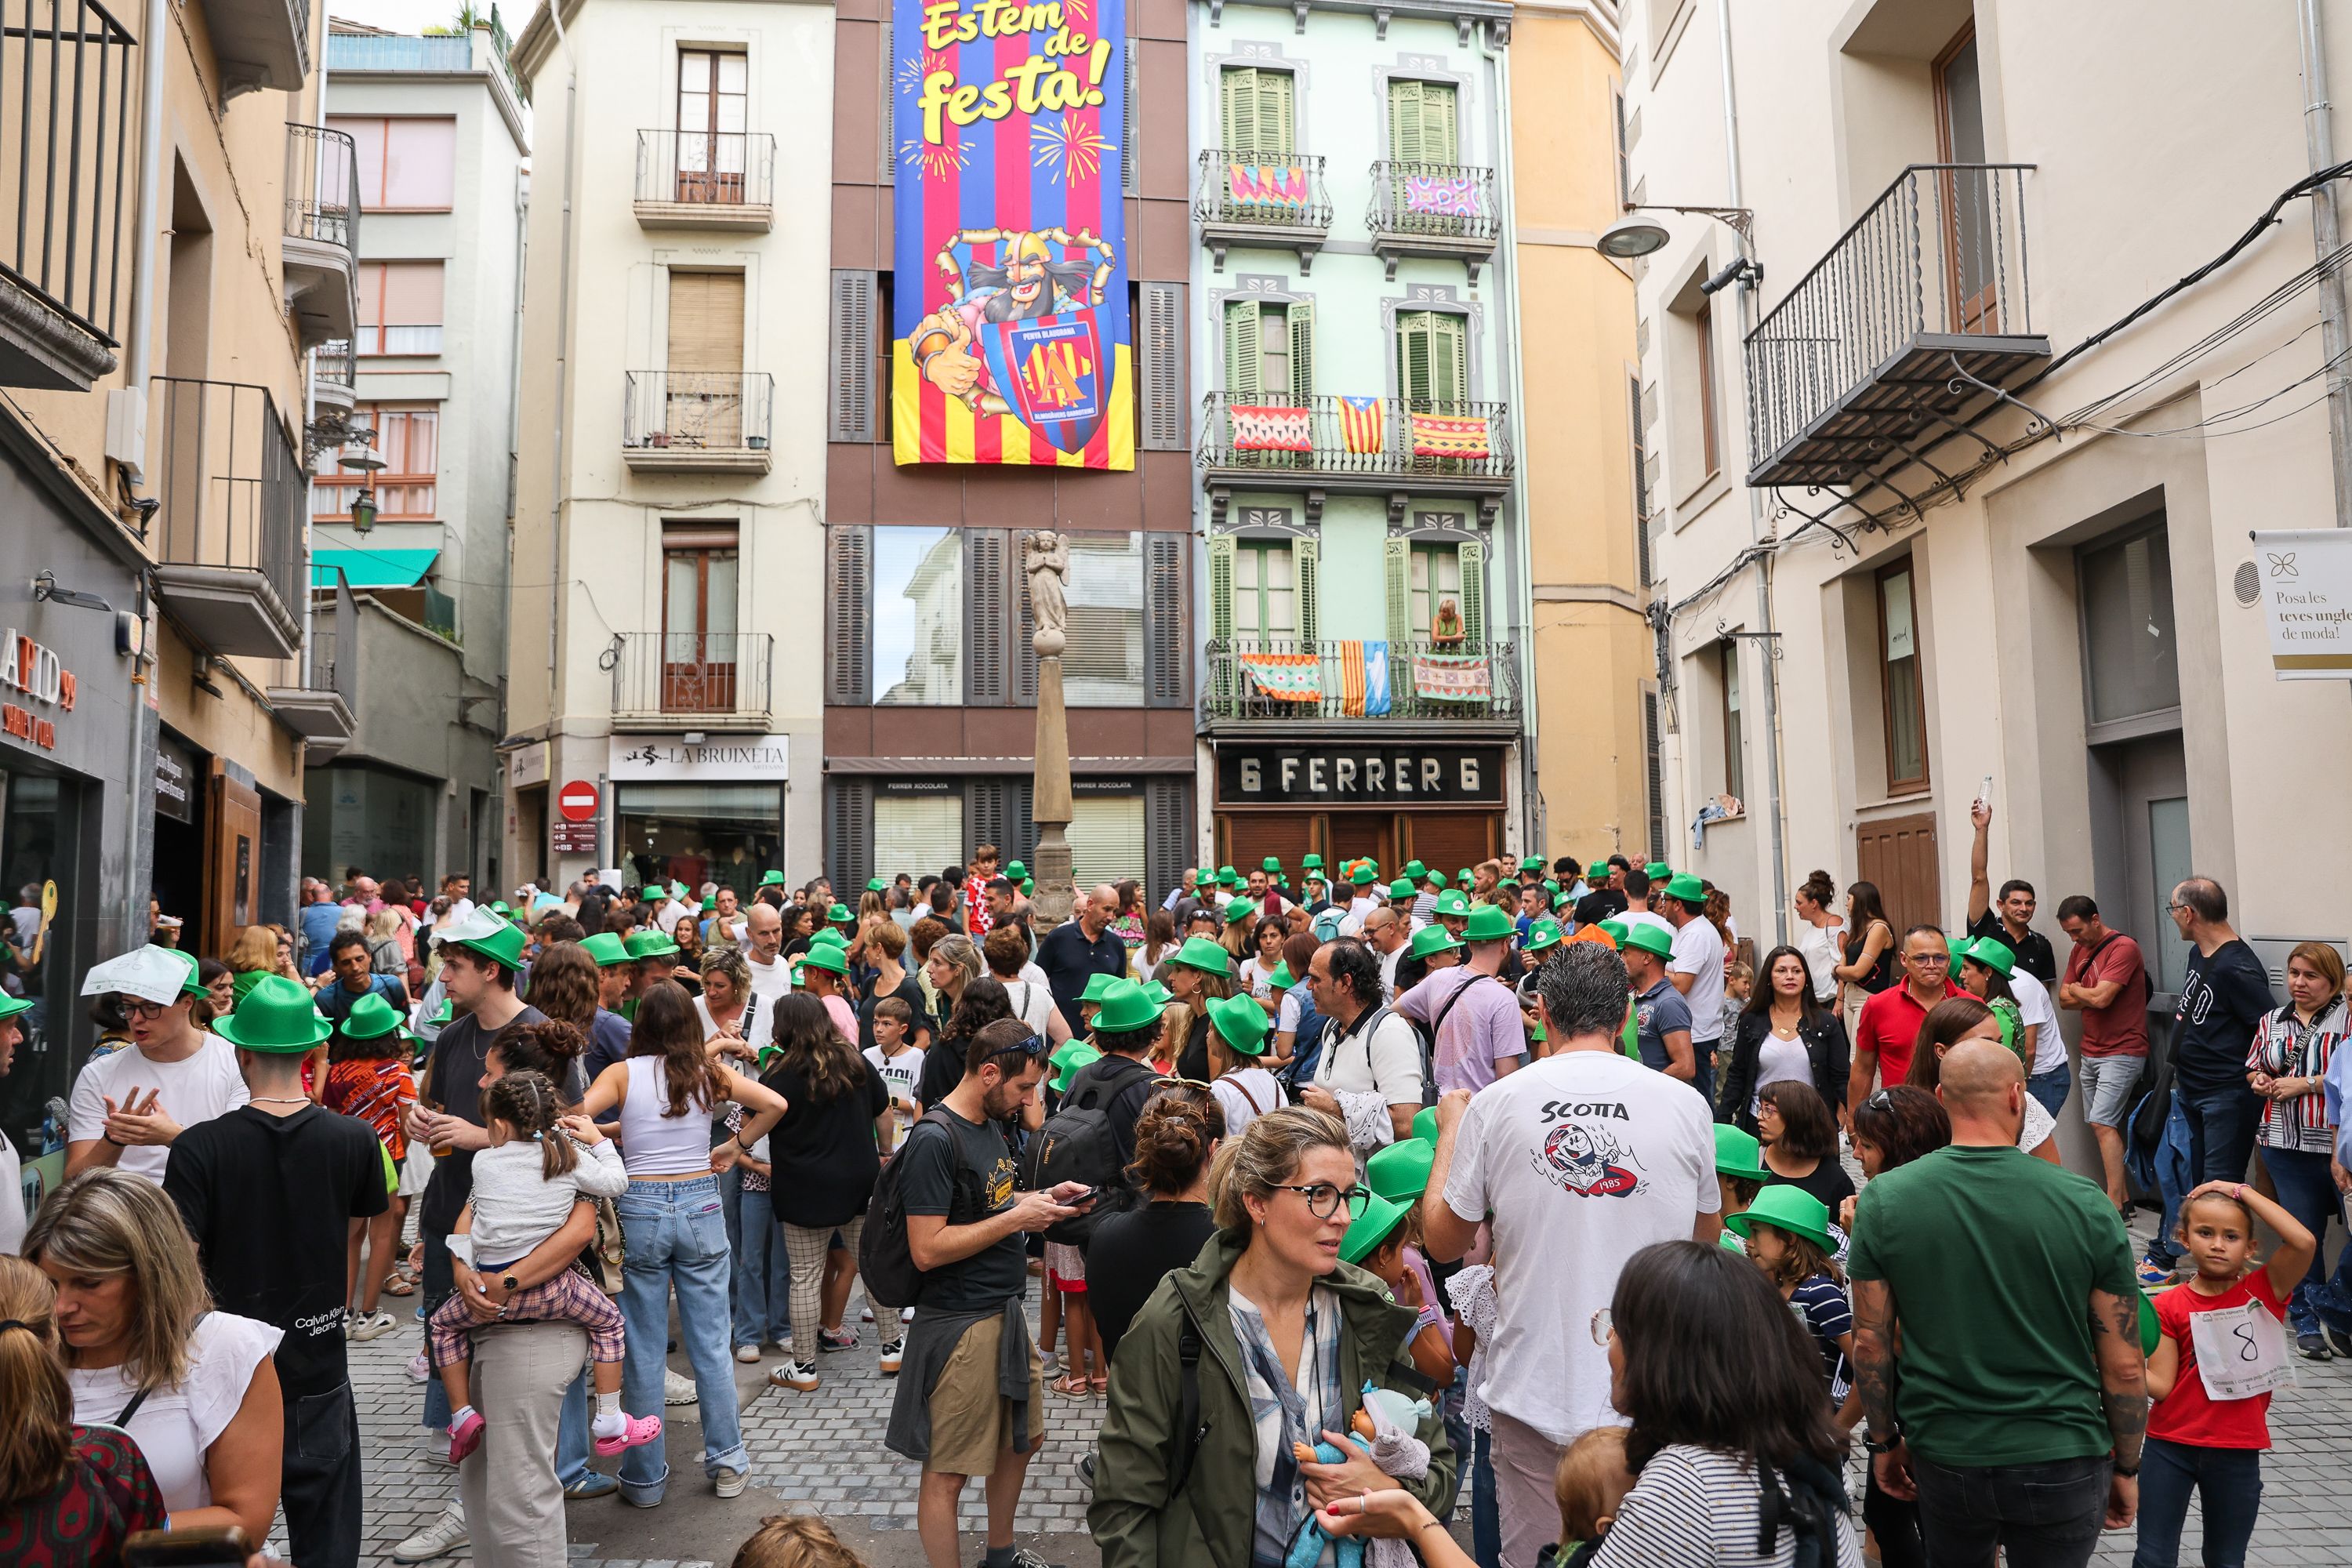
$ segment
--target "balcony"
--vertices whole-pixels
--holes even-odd
[[[611,653],[614,721],[637,727],[768,731],[772,721],[772,635],[766,633],[640,633],[617,634]]]
[[[1228,248],[1235,247],[1294,250],[1297,254],[1301,274],[1307,273],[1331,226],[1332,208],[1324,185],[1324,159],[1317,156],[1212,149],[1200,153],[1192,214],[1213,254],[1214,270],[1223,271]]]
[[[355,731],[357,658],[337,662],[338,647],[351,645],[339,639],[338,632],[352,617],[340,614],[335,629],[313,624],[310,639],[310,668],[300,686],[266,688],[266,696],[278,719],[308,742],[307,762],[313,764],[325,761],[348,744]]]
[[[1470,286],[1475,287],[1479,266],[1493,254],[1500,233],[1500,214],[1493,170],[1480,167],[1381,160],[1370,166],[1372,191],[1366,219],[1374,252],[1384,261],[1387,279],[1394,280],[1398,260],[1408,256],[1460,260],[1465,267]]]
[[[360,212],[356,153],[352,138],[346,132],[296,123],[288,127],[283,263],[288,309],[296,320],[300,342],[305,349],[328,341],[353,339],[356,330],[356,255]]]
[[[114,368],[118,315],[132,286],[132,258],[126,255],[126,221],[136,208],[134,152],[138,138],[136,47],[131,34],[94,0],[76,0],[69,16],[66,0],[26,0],[5,13],[8,23],[0,32],[0,100],[15,103],[0,115],[0,185],[12,196],[14,247],[0,248],[0,385],[82,393]]]
[[[683,371],[645,371],[626,373],[623,455],[630,470],[643,472],[765,474],[771,470],[770,427],[773,378],[763,373]]]
[[[411,71],[443,73],[466,72],[473,68],[473,47],[470,36],[442,36],[427,37],[331,33],[325,62],[331,73],[349,72]]]
[[[774,137],[764,133],[643,130],[638,132],[634,208],[640,226],[648,229],[692,229],[724,232],[768,232],[773,224],[772,190]]]
[[[217,655],[290,659],[300,647],[306,483],[296,444],[268,388],[253,385],[157,377],[150,402],[148,473],[160,508],[147,526],[146,542],[158,562],[157,584],[163,607],[206,651]]]
[[[205,0],[203,9],[205,28],[222,77],[220,95],[224,102],[247,91],[264,88],[292,93],[299,92],[312,69],[308,30],[310,9],[304,0]]]
[[[1200,715],[1204,724],[1277,727],[1318,721],[1481,723],[1515,729],[1522,712],[1514,646],[1508,643],[1265,640],[1234,644],[1212,640],[1205,645],[1206,674]]]
[[[2031,321],[2023,184],[2032,165],[1926,164],[1907,168],[1748,336],[1745,344],[1751,486],[1851,486],[1879,467],[1916,459],[1923,443],[1964,428],[2006,389],[2033,374],[2052,352]]]
[[[355,356],[352,342],[346,338],[321,342],[311,353],[311,382],[314,405],[320,413],[322,425],[329,412],[346,417],[355,405]]]
[[[1412,495],[1473,497],[1488,522],[1510,485],[1515,467],[1507,403],[1393,399],[1340,395],[1245,400],[1227,392],[1206,395],[1197,461],[1211,496],[1213,521],[1221,521],[1233,489],[1304,490],[1310,521],[1319,513],[1328,491],[1384,494],[1392,518],[1401,519]]]

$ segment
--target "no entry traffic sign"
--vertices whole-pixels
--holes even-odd
[[[562,818],[573,822],[585,822],[593,820],[601,805],[599,792],[593,784],[584,781],[571,781],[562,785],[558,796],[558,809]]]

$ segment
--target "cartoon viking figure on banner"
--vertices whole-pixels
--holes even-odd
[[[1111,247],[1092,235],[1054,228],[1040,232],[958,231],[940,247],[936,261],[949,300],[912,334],[912,358],[922,378],[982,415],[1013,415],[1065,451],[1078,451],[1092,437],[1102,417],[1108,373],[1095,314],[1115,267]]]

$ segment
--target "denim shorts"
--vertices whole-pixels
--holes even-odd
[[[2080,1091],[2083,1112],[2086,1122],[2120,1129],[2129,1115],[2131,1095],[2142,1074],[2147,1059],[2142,1054],[2117,1054],[2104,1056],[2084,1056],[2080,1060]]]

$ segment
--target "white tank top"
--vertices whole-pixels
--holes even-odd
[[[645,1056],[626,1058],[627,1093],[620,1110],[624,1164],[630,1176],[709,1174],[711,1111],[698,1101],[691,1101],[685,1116],[666,1116],[669,1104],[668,1086],[660,1056]]]

